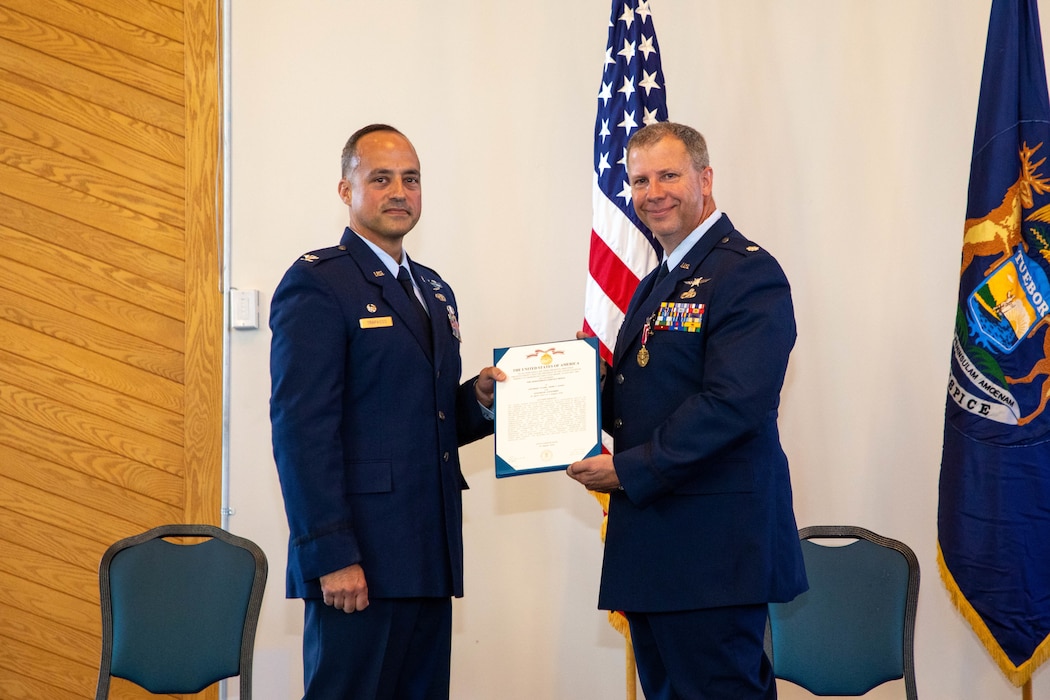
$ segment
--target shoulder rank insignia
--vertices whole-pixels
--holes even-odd
[[[320,257],[316,255],[311,253],[312,254],[306,254],[299,258],[303,261],[310,263],[316,262]]]
[[[756,252],[760,250],[760,247],[756,245],[750,245],[745,248],[749,252]]]

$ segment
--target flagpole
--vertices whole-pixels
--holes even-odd
[[[1027,680],[1022,687],[1022,700],[1032,700],[1032,686],[1031,679]]]
[[[626,170],[626,145],[633,131],[644,125],[668,119],[661,57],[648,0],[610,0],[611,8],[602,77],[597,97],[594,142],[591,240],[583,331],[599,338],[602,359],[611,364],[616,336],[637,284],[659,263],[658,254],[662,249],[638,217],[631,202]],[[609,621],[625,638],[626,700],[638,700],[638,673],[628,625],[622,612],[609,611]],[[607,519],[609,495],[590,492],[598,499]],[[605,539],[605,519],[600,534]]]

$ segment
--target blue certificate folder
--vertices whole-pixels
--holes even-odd
[[[600,357],[596,337],[495,349],[493,353],[495,365],[508,374],[508,380],[496,383],[495,424],[495,470],[497,478],[533,473],[563,470],[575,461],[601,453],[600,376]],[[581,396],[581,376],[585,382]],[[501,408],[501,391],[505,402]],[[593,395],[589,385],[593,380]]]

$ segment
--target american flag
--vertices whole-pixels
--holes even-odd
[[[595,124],[592,228],[585,304],[584,331],[598,337],[602,358],[611,363],[614,342],[632,295],[639,281],[655,267],[659,259],[657,244],[648,228],[636,217],[632,204],[626,169],[626,144],[633,132],[649,123],[667,120],[666,95],[659,48],[648,0],[613,0],[609,30]]]

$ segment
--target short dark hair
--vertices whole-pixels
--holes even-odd
[[[342,151],[341,158],[341,173],[344,178],[349,174],[353,160],[357,154],[357,146],[360,139],[369,134],[383,131],[395,133],[404,137],[404,134],[397,129],[387,124],[375,123],[361,128],[352,134],[346,143]]]
[[[633,134],[628,143],[627,148],[629,154],[633,148],[646,148],[653,145],[664,137],[671,136],[681,141],[685,146],[696,169],[701,171],[710,166],[710,159],[706,141],[701,133],[691,127],[682,124],[669,122],[655,122],[645,126]]]

